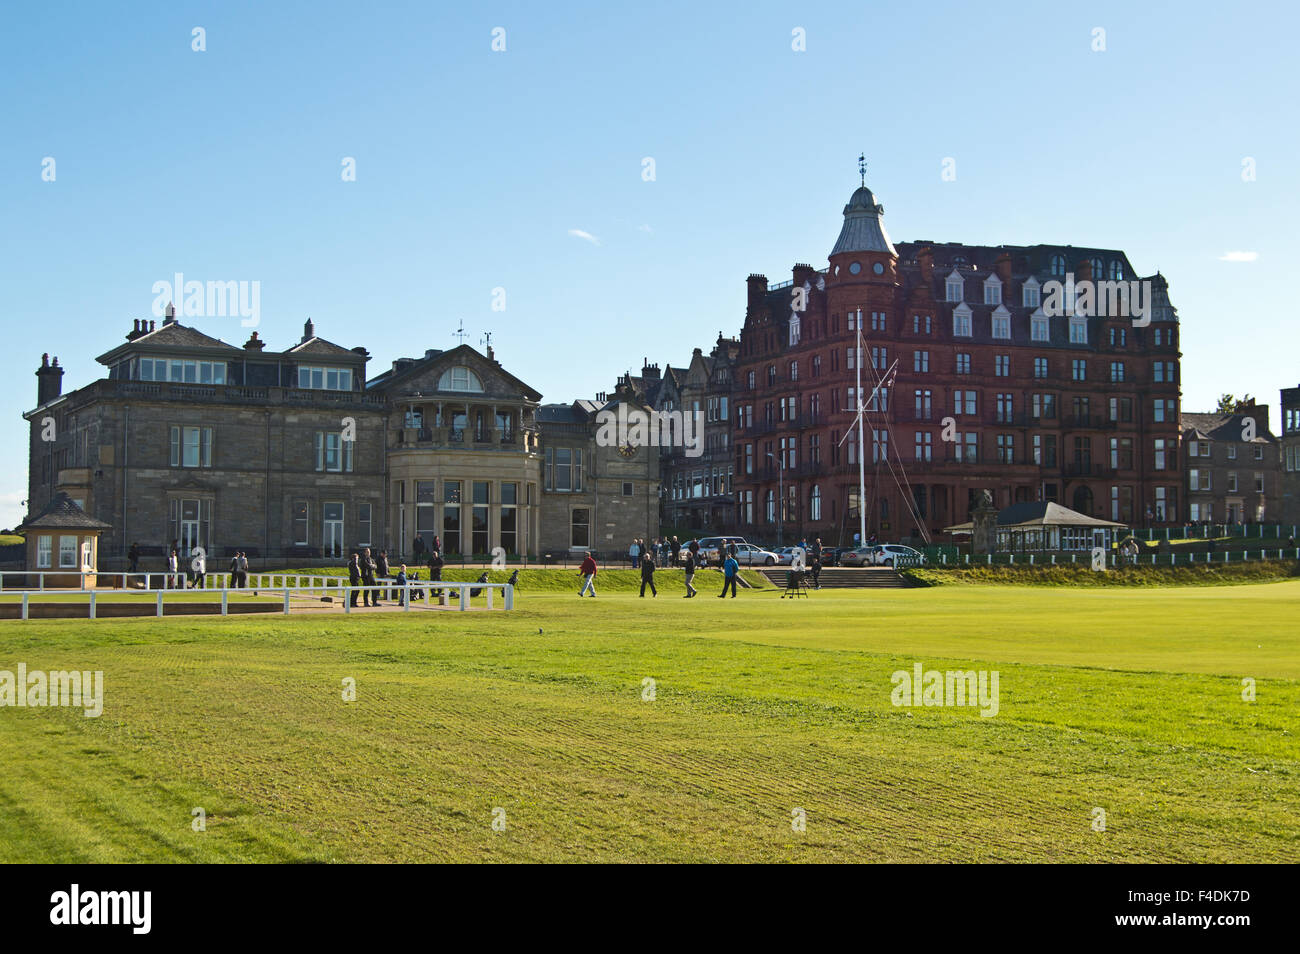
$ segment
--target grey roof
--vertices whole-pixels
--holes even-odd
[[[868,251],[897,255],[882,222],[883,206],[878,204],[870,190],[864,185],[855,191],[844,209],[844,222],[838,238],[831,252],[832,256],[843,253]]]
[[[351,350],[322,338],[314,336],[309,339],[301,342],[289,349],[285,354],[310,355],[318,355],[334,357],[343,357],[355,359],[359,359],[363,356]]]
[[[1126,527],[1126,524],[1096,518],[1082,514],[1053,502],[1038,501],[1018,503],[999,511],[996,520],[996,526],[1005,527],[1073,526],[1077,527],[1110,528]],[[944,528],[944,532],[970,532],[973,528],[973,521]]]
[[[71,529],[98,530],[109,529],[111,525],[100,521],[90,516],[70,498],[67,492],[59,492],[36,517],[25,522],[19,529]]]
[[[1185,435],[1189,432],[1197,439],[1228,441],[1238,443],[1244,443],[1242,435],[1246,428],[1245,421],[1249,418],[1254,420],[1255,437],[1254,443],[1274,443],[1275,439],[1268,427],[1268,408],[1260,405],[1254,413],[1206,413],[1184,412],[1180,415],[1180,426]]]

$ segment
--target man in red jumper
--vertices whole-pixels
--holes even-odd
[[[579,572],[584,578],[584,583],[582,588],[579,593],[580,597],[584,596],[589,588],[590,589],[592,598],[596,598],[596,593],[594,585],[594,578],[597,572],[597,567],[596,562],[590,553],[588,553],[581,564]]]

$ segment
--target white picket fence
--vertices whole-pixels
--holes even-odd
[[[1252,556],[1252,551],[1224,551],[1220,554],[1207,552],[1203,554],[1139,554],[1133,558],[1127,558],[1111,551],[1107,558],[1108,565],[1114,567],[1125,565],[1173,566],[1218,563],[1226,564],[1248,562],[1252,560],[1277,560],[1300,559],[1300,548],[1288,549],[1260,549],[1257,556]],[[1058,565],[1057,554],[1050,554],[1050,560],[1037,559],[1038,554],[1021,554],[1019,564],[1015,554],[987,554],[982,561],[977,555],[973,561],[970,554],[964,554],[961,564],[1010,565],[1035,566]],[[1069,553],[1069,561],[1064,559],[1065,555],[1061,554],[1060,564],[1091,563],[1091,553]],[[947,554],[942,554],[939,566],[948,565]]]

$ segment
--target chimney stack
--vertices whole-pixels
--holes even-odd
[[[304,343],[314,337],[315,337],[314,326],[312,321],[309,317],[304,324],[304,329],[303,336],[300,343]]]
[[[59,366],[57,356],[51,365],[48,353],[42,355],[42,365],[36,372],[38,379],[38,406],[42,406],[61,395],[63,369]]]
[[[260,339],[257,331],[253,331],[249,340],[242,346],[246,350],[258,352],[263,350],[265,346],[265,342]]]
[[[927,245],[917,251],[917,258],[920,268],[922,280],[927,283],[931,282],[933,278],[933,252],[931,247]]]
[[[747,315],[755,313],[762,307],[768,288],[768,279],[762,274],[751,274],[747,279],[748,298],[747,305]]]
[[[995,260],[995,270],[1004,287],[1004,298],[1007,293],[1006,289],[1010,285],[1012,278],[1012,260],[1010,254],[1004,252]]]
[[[802,287],[806,282],[811,284],[814,280],[817,273],[815,268],[808,264],[802,263],[796,263],[793,268],[793,272],[792,276],[795,287]]]
[[[165,311],[164,326],[176,323],[174,303],[169,302],[169,303]]]

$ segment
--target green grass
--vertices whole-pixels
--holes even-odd
[[[103,669],[105,713],[96,720],[70,709],[0,709],[0,861],[924,861],[1299,861],[1300,857],[1300,626],[1300,581],[1207,588],[944,587],[886,591],[820,591],[805,601],[781,600],[774,589],[716,601],[712,580],[700,599],[638,599],[612,571],[600,599],[577,600],[572,591],[521,590],[514,613],[0,622],[0,669]],[[889,675],[916,662],[932,667],[999,670],[1000,713],[987,719],[971,708],[895,708]],[[207,832],[189,827],[195,805],[207,810]],[[807,810],[807,832],[791,831],[793,808]],[[1256,679],[1257,701],[1241,700],[1242,677]],[[1107,811],[1107,831],[1091,830],[1093,807]],[[340,698],[343,678],[356,679],[356,702]],[[496,807],[506,809],[506,831],[490,827]],[[642,700],[644,679],[656,680],[656,699]]]
[[[993,584],[1058,587],[1119,587],[1234,585],[1273,582],[1300,577],[1300,560],[1256,560],[1233,563],[1204,563],[1180,566],[1128,566],[1110,567],[1105,571],[1093,571],[1087,563],[1031,566],[1020,564],[1014,566],[966,564],[945,567],[929,566],[900,570],[900,574],[914,583],[926,586]]]

